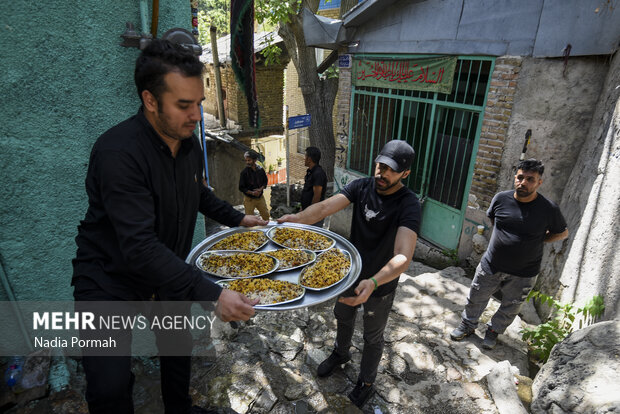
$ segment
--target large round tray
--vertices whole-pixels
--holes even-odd
[[[337,247],[348,252],[351,258],[351,268],[348,274],[343,281],[327,289],[319,291],[312,291],[307,289],[303,299],[290,303],[262,306],[256,310],[265,310],[280,311],[298,309],[316,305],[324,302],[336,297],[351,287],[356,281],[361,271],[362,263],[361,256],[355,247],[347,240],[341,236],[328,230],[313,226],[293,223],[284,223],[285,226],[302,228],[314,231],[330,237],[336,241],[335,247]],[[186,262],[194,266],[197,258],[210,245],[228,236],[233,233],[251,230],[261,229],[266,231],[275,225],[270,225],[263,227],[257,227],[251,228],[239,227],[227,229],[219,232],[207,238],[196,246],[190,253],[187,258]],[[294,283],[298,283],[299,276],[304,267],[270,274],[268,277],[272,279],[285,280]],[[273,250],[279,247],[271,241],[257,251]],[[211,276],[204,275],[209,279],[214,282],[222,279]]]

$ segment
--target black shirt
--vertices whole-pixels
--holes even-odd
[[[258,197],[247,193],[247,191],[254,190],[261,187],[266,187],[268,184],[268,180],[265,172],[263,168],[256,164],[256,170],[254,170],[248,166],[242,170],[240,175],[239,186],[239,190],[246,196],[252,198],[260,198],[263,194],[262,189]]]
[[[514,189],[495,194],[486,215],[494,221],[494,228],[488,248],[481,261],[481,265],[484,271],[488,273],[502,272],[521,277],[532,277],[538,274],[542,260],[544,239],[547,231],[553,234],[561,233],[567,228],[566,223],[558,206],[540,194],[533,201],[525,203],[517,201],[514,197]]]
[[[403,187],[396,192],[386,196],[380,195],[376,191],[374,178],[370,177],[356,180],[346,185],[341,191],[354,205],[351,229],[351,241],[360,253],[362,260],[362,267],[360,279],[367,279],[373,276],[394,257],[394,246],[396,234],[399,227],[406,227],[419,234],[421,211],[420,204],[415,194],[408,187]],[[398,284],[398,277],[388,283],[380,286],[373,292],[373,296],[384,296],[394,291]]]
[[[301,195],[301,204],[302,210],[305,209],[312,204],[312,200],[314,195],[314,186],[322,186],[320,201],[324,200],[327,186],[327,178],[326,174],[320,165],[316,164],[313,168],[307,170],[305,177],[305,180]]]
[[[238,226],[244,215],[235,210],[227,203],[218,198],[202,184],[202,154],[196,137],[184,140],[175,158],[140,110],[136,115],[108,130],[96,142],[91,153],[86,180],[88,207],[85,217],[78,227],[76,257],[73,261],[74,277],[85,276],[96,282],[101,289],[121,299],[138,300],[150,297],[154,294],[161,300],[190,300],[209,301],[218,299],[221,288],[208,280],[196,269],[184,261],[190,250],[198,211],[228,226]]]

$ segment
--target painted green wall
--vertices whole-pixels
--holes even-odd
[[[138,111],[139,101],[133,82],[133,67],[140,50],[119,46],[126,21],[130,21],[140,30],[140,1],[92,0],[74,1],[60,0],[35,5],[22,1],[4,1],[0,12],[0,97],[0,272],[5,272],[18,300],[58,300],[71,298],[71,260],[75,254],[75,237],[79,221],[83,218],[86,208],[84,181],[90,150],[98,135]],[[172,27],[191,29],[190,0],[170,0],[160,2],[159,36]],[[0,300],[8,300],[6,290],[0,286]]]

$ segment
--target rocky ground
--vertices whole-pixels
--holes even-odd
[[[484,323],[499,306],[494,300],[483,316],[479,332],[461,342],[452,342],[448,333],[456,326],[467,295],[469,281],[461,268],[451,267],[441,271],[413,262],[408,271],[401,276],[399,289],[385,335],[386,345],[376,382],[377,391],[361,412],[367,413],[498,413],[497,408],[489,391],[485,377],[498,362],[506,360],[524,376],[528,376],[528,361],[525,345],[517,335],[522,322],[518,317],[493,351],[481,349]],[[192,395],[195,403],[204,407],[221,407],[222,413],[351,413],[360,412],[346,397],[356,380],[361,353],[362,337],[359,329],[354,338],[353,360],[328,378],[316,378],[316,366],[331,353],[335,335],[335,323],[332,314],[333,301],[310,308],[284,312],[259,312],[250,321],[235,328],[217,321],[209,336],[200,338],[195,347],[199,350],[213,346],[209,355],[194,358],[192,378]],[[80,365],[75,359],[66,359],[63,363],[71,374],[69,385],[50,392],[44,398],[7,410],[12,414],[64,413],[87,413],[87,408],[83,397],[85,385]],[[134,396],[137,414],[163,413],[159,388],[159,372],[157,358],[137,358],[134,362],[136,377]]]

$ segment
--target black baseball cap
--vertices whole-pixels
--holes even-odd
[[[401,140],[393,140],[386,143],[375,160],[378,163],[382,163],[387,165],[396,172],[402,172],[409,169],[414,160],[415,152],[413,148],[406,142]]]

